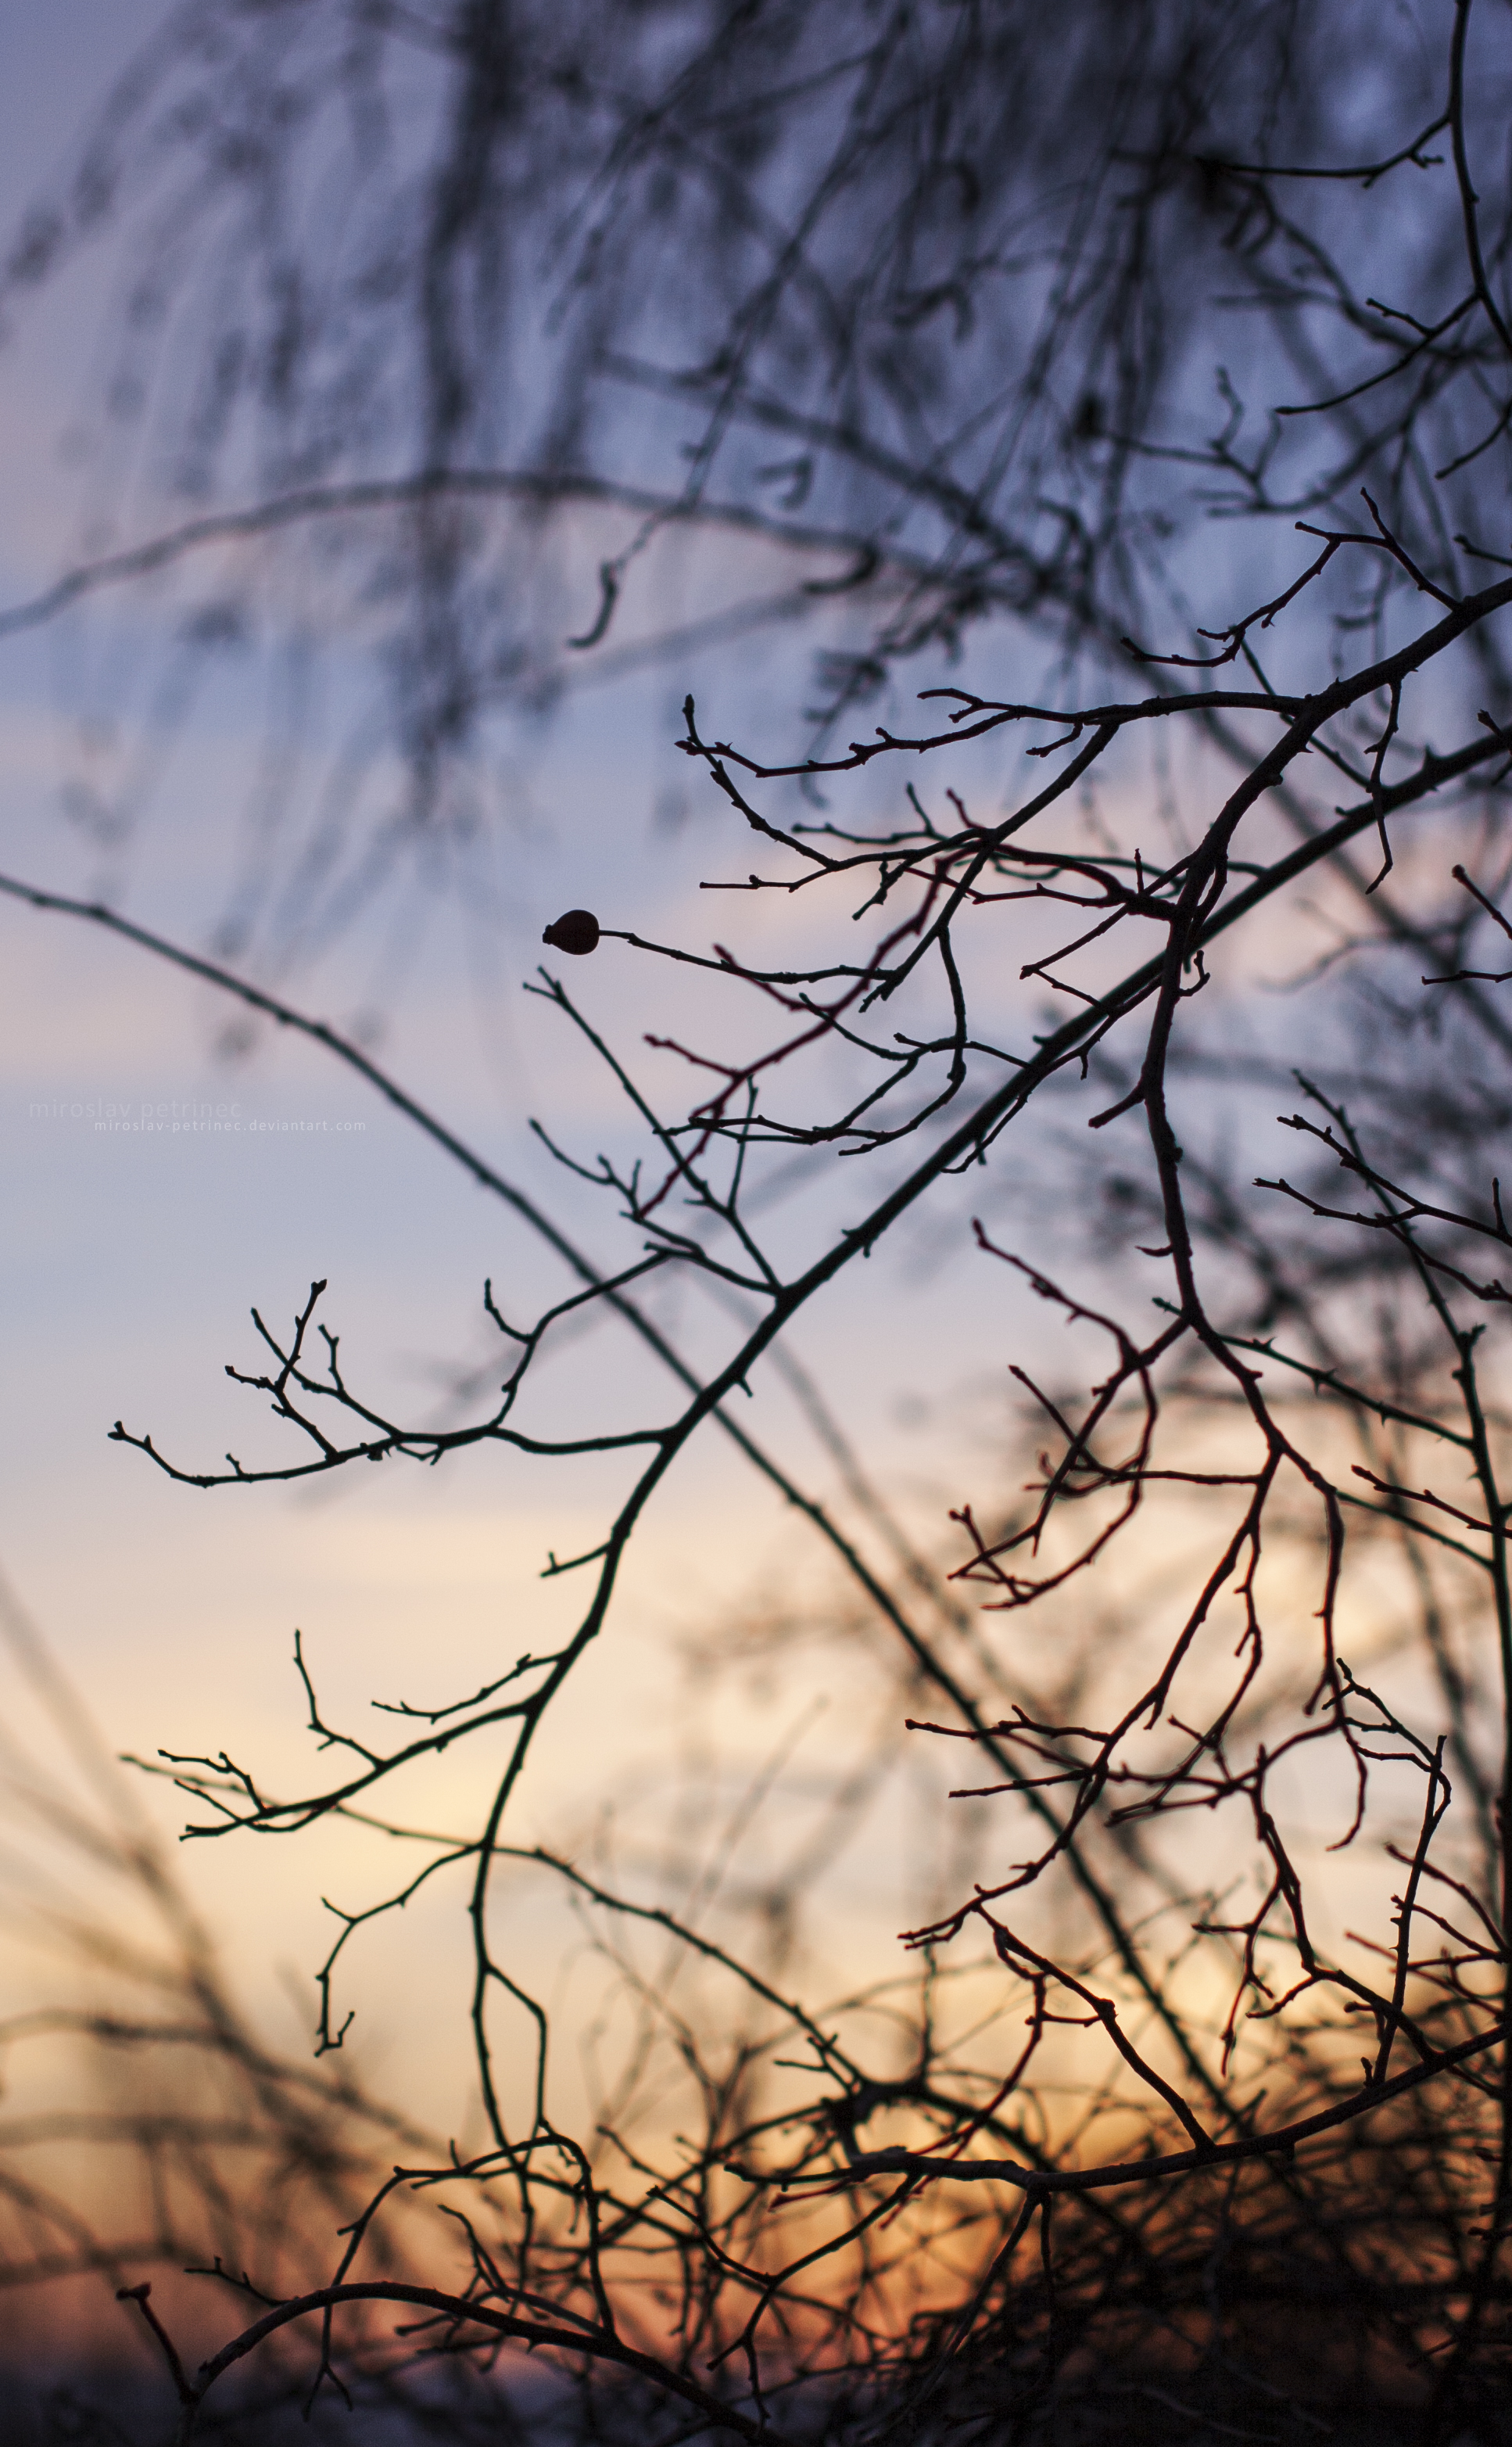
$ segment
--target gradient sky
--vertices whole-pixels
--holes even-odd
[[[559,1291],[560,1278],[458,1170],[313,1047],[269,1041],[236,1065],[216,1057],[224,1015],[206,991],[81,925],[0,903],[0,1131],[7,1401],[0,1435],[0,1562],[117,1748],[145,1754],[235,1747],[277,1782],[310,1766],[290,1648],[300,1624],[325,1697],[368,1727],[370,1698],[447,1699],[565,1621],[576,1585],[539,1584],[543,1555],[596,1544],[614,1472],[588,1468],[549,1480],[475,1454],[445,1469],[299,1492],[198,1493],[173,1486],[105,1435],[118,1415],[188,1462],[274,1447],[221,1363],[253,1364],[252,1302],[282,1321],[318,1272],[352,1366],[426,1410],[438,1399],[437,1369],[470,1367],[490,1351],[481,1285]],[[571,1213],[524,1124],[538,1110],[590,1156],[618,1111],[601,1078],[519,988],[533,972],[542,919],[581,899],[663,938],[709,923],[693,894],[709,838],[674,822],[685,769],[669,748],[682,687],[724,684],[709,656],[586,692],[558,715],[514,777],[497,927],[480,949],[449,920],[425,950],[383,1050],[400,1077]],[[518,1836],[579,1839],[613,1793],[658,1825],[678,1778],[726,1793],[778,1743],[821,1738],[861,1705],[832,1657],[746,1688],[734,1715],[694,1698],[677,1643],[807,1568],[774,1504],[714,1447],[691,1456],[647,1523],[603,1649],[558,1714],[522,1796]],[[185,942],[203,943],[214,905],[214,826],[255,747],[255,709],[229,700],[188,733],[153,829],[129,863],[98,860],[59,820],[68,642],[47,632],[0,646],[0,867],[31,881],[109,899]],[[917,1475],[999,1407],[1000,1364],[972,1345],[940,1375],[968,1235],[965,1193],[951,1221],[842,1287],[802,1347],[833,1376],[839,1409]],[[109,293],[107,252],[27,306],[0,360],[0,601],[24,599],[79,555],[81,508],[66,446],[88,402],[93,342]],[[157,13],[123,5],[11,4],[0,96],[0,219],[9,225],[65,156],[88,100]],[[319,1894],[370,1892],[373,1869],[335,1848],[196,1847],[184,1867],[206,1909],[235,1927],[238,1968],[289,2041],[330,1929]],[[899,1923],[901,1821],[847,1871],[866,1907],[829,1946],[871,1963]],[[391,2009],[393,1954],[353,1972],[364,2039],[387,2071],[438,2046]],[[97,1133],[90,1106],[143,1107],[236,1105],[240,1132]],[[576,983],[598,1018],[634,1042],[645,979],[614,946]],[[460,1931],[449,1904],[405,1925],[406,1979],[460,1980]],[[769,1386],[755,1408],[820,1486],[834,1474]],[[350,1020],[371,949],[322,977],[320,1008]],[[436,1800],[464,1819],[485,1768],[460,1762]],[[607,1341],[563,1363],[564,1407],[577,1367],[600,1385]],[[753,554],[749,591],[780,589],[793,573]],[[610,1252],[609,1221],[578,1196],[583,1238]],[[936,1523],[956,1489],[940,1475],[924,1510]],[[628,1404],[646,1375],[616,1347]],[[990,1295],[1004,1318],[1024,1301],[999,1281]],[[91,635],[137,615],[112,600]],[[598,543],[573,545],[588,587]],[[180,1804],[158,1793],[162,1824],[180,1823]],[[546,1926],[519,1940],[553,1951]]]
[[[370,1092],[308,1043],[270,1038],[235,1063],[217,1052],[226,1014],[208,991],[84,926],[0,902],[0,1223],[8,1260],[0,1304],[8,1394],[0,1428],[0,1563],[119,1749],[236,1750],[278,1785],[310,1769],[290,1651],[297,1623],[331,1710],[370,1730],[370,1699],[448,1700],[566,1622],[576,1584],[539,1583],[544,1555],[595,1545],[618,1474],[610,1464],[542,1475],[491,1454],[309,1490],[190,1491],[106,1438],[118,1415],[190,1465],[278,1449],[255,1404],[221,1373],[255,1361],[251,1303],[284,1322],[317,1274],[353,1374],[428,1412],[453,1375],[495,1361],[480,1301],[485,1275],[518,1310],[562,1280],[501,1211]],[[588,1158],[620,1122],[604,1076],[520,986],[534,972],[541,922],[578,901],[661,939],[706,940],[713,922],[697,882],[747,861],[671,749],[682,691],[693,683],[733,721],[759,694],[794,704],[812,638],[774,630],[769,668],[747,646],[581,688],[505,774],[495,899],[486,913],[446,912],[421,947],[382,1047],[395,1073],[497,1162],[552,1200],[600,1254],[615,1250],[610,1217],[558,1175],[525,1127],[535,1112]],[[517,1840],[583,1841],[615,1796],[630,1850],[661,1841],[675,1792],[703,1793],[709,1831],[761,1762],[788,1743],[794,1783],[867,1734],[873,1697],[841,1645],[792,1650],[779,1679],[753,1672],[719,1693],[689,1662],[688,1646],[812,1584],[811,1561],[776,1504],[712,1440],[685,1462],[642,1530],[610,1634],[554,1720],[521,1796]],[[897,1248],[850,1272],[798,1344],[918,1524],[943,1536],[949,1502],[995,1500],[1010,1360],[1047,1351],[1047,1318],[1021,1284],[970,1253],[973,1206],[1032,1185],[1045,1142],[1025,1129],[981,1183],[958,1184]],[[98,893],[192,947],[204,944],[217,907],[218,830],[256,747],[256,708],[229,694],[189,727],[151,827],[128,862],[100,860],[59,819],[69,640],[60,630],[0,644],[0,869],[69,893]],[[79,555],[82,497],[68,460],[109,288],[109,253],[85,262],[15,320],[0,366],[0,604],[24,599]],[[197,1846],[185,1868],[204,1908],[235,1930],[238,1969],[288,2043],[297,2039],[329,1928],[321,1887],[350,1903],[373,1890],[374,1868],[336,1838],[322,1847]],[[0,86],[0,221],[9,227],[65,154],[91,97],[159,14],[117,0],[9,0]],[[417,1912],[352,1972],[366,2062],[463,2099],[465,2072],[438,2010],[418,2030],[404,2002],[460,1994],[463,1967],[454,1896]],[[919,1910],[932,1867],[907,1855],[917,1819],[897,1810],[864,1823],[844,1861],[822,1938],[834,1973],[894,1962],[894,1931]],[[680,1005],[614,944],[572,978],[595,1019],[626,1047]],[[551,1380],[560,1414],[600,1396],[661,1415],[668,1398],[624,1348],[603,1336],[569,1350]],[[836,1475],[777,1385],[758,1383],[750,1415],[826,1493]],[[319,973],[317,1011],[347,1026],[373,998],[374,945],[356,943]],[[466,1823],[487,1764],[452,1759],[434,1784],[437,1812]],[[755,598],[792,586],[792,565],[755,548],[721,587]],[[601,540],[589,522],[562,537],[571,583],[590,594]],[[173,1130],[172,1105],[238,1107],[236,1133]],[[517,1944],[546,1961],[561,1941],[538,1904],[522,1905]],[[88,1108],[110,1103],[170,1127],[102,1135]],[[88,636],[107,643],[139,615],[124,598],[102,605]],[[694,1351],[720,1322],[692,1297],[673,1314]],[[815,1201],[830,1216],[860,1197],[842,1167]],[[935,1756],[922,1772],[925,1799],[952,1779]],[[679,599],[694,623],[703,599],[694,569]]]

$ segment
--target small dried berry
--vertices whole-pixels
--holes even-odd
[[[543,930],[543,943],[574,956],[584,956],[593,952],[598,943],[600,931],[597,919],[585,909],[572,909]]]

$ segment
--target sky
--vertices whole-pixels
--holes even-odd
[[[541,1476],[485,1453],[369,1484],[203,1493],[174,1485],[106,1433],[118,1417],[192,1469],[236,1449],[275,1453],[257,1398],[226,1383],[224,1364],[255,1364],[252,1305],[285,1322],[318,1275],[350,1367],[430,1414],[457,1374],[495,1364],[482,1285],[518,1301],[565,1286],[514,1223],[383,1102],[310,1043],[265,1034],[246,1059],[224,1057],[225,1013],[209,991],[84,924],[0,901],[0,1142],[8,1401],[0,1432],[0,1565],[116,1749],[143,1757],[231,1748],[292,1780],[312,1758],[291,1654],[296,1625],[330,1703],[369,1724],[375,1697],[435,1705],[565,1622],[576,1584],[540,1585],[544,1557],[595,1545],[618,1474],[592,1465]],[[380,1051],[400,1079],[566,1213],[593,1249],[615,1249],[610,1219],[563,1181],[526,1127],[536,1112],[588,1159],[619,1124],[616,1095],[551,1013],[523,1001],[544,920],[584,899],[663,940],[710,921],[693,894],[708,853],[670,744],[688,677],[732,701],[728,668],[691,648],[679,671],[648,683],[635,670],[568,703],[502,786],[514,795],[498,895],[482,942],[454,926],[425,946]],[[731,1455],[705,1440],[654,1508],[636,1546],[609,1635],[553,1721],[520,1798],[520,1840],[583,1841],[613,1794],[652,1834],[678,1780],[721,1810],[769,1756],[856,1716],[855,1661],[826,1648],[711,1709],[695,1646],[803,1579],[789,1523]],[[34,883],[93,897],[198,948],[214,909],[217,825],[256,752],[257,708],[231,690],[188,727],[153,825],[126,863],[88,848],[58,813],[71,762],[68,655],[129,649],[134,607],[115,598],[80,632],[26,635],[0,647],[0,868]],[[1002,1363],[972,1348],[940,1375],[969,1238],[966,1193],[940,1223],[840,1291],[800,1349],[832,1384],[839,1412],[936,1527],[953,1496],[947,1452],[1002,1415]],[[0,360],[0,600],[24,600],[77,558],[84,540],[71,439],[86,410],[111,269],[106,253],[23,309]],[[65,158],[85,103],[155,19],[150,9],[12,4],[0,113],[0,219],[10,225]],[[219,1843],[178,1856],[203,1911],[234,1933],[238,1973],[284,2042],[303,2043],[329,1927],[323,1855]],[[392,1951],[354,1974],[360,2041],[394,2079],[432,2082],[464,2114],[466,2067],[392,2009]],[[899,1831],[850,1851],[852,1951],[872,1963],[898,1925]],[[598,1025],[640,1034],[644,978],[610,945],[572,981]],[[625,1404],[666,1401],[631,1354],[600,1338],[561,1363],[558,1410],[620,1372]],[[757,1387],[751,1413],[828,1493],[836,1474],[779,1387]],[[406,1923],[406,1944],[454,1984],[464,1967],[452,1902]],[[361,960],[321,978],[317,1015],[362,1019]],[[792,586],[792,570],[754,556],[750,594]],[[177,1795],[149,1787],[145,1804],[171,1833],[184,1817]],[[678,1329],[712,1346],[694,1301]],[[536,1926],[520,1942],[552,1956],[553,1932]],[[1031,1304],[994,1282],[1003,1316]],[[575,547],[587,589],[598,545]],[[370,1891],[371,1865],[352,1865],[353,1892]]]
[[[498,1337],[482,1312],[484,1279],[517,1314],[565,1282],[513,1219],[360,1080],[305,1039],[266,1030],[235,1054],[214,992],[85,923],[0,901],[0,1331],[9,1394],[0,1419],[0,1567],[115,1749],[143,1758],[230,1750],[278,1790],[310,1774],[316,1755],[292,1659],[296,1626],[331,1721],[372,1734],[374,1700],[439,1706],[563,1631],[578,1584],[539,1579],[545,1558],[593,1546],[625,1471],[613,1458],[543,1472],[490,1451],[312,1488],[194,1490],[108,1436],[118,1419],[190,1469],[286,1451],[259,1398],[225,1377],[259,1360],[252,1306],[281,1330],[318,1277],[352,1377],[433,1418],[498,1380]],[[774,623],[770,657],[699,635],[708,599],[670,558],[654,583],[688,633],[674,664],[582,683],[497,776],[501,849],[478,905],[448,910],[404,958],[403,992],[382,1004],[395,964],[369,939],[314,973],[312,1012],[349,1030],[383,1018],[379,1056],[439,1116],[564,1216],[601,1259],[619,1251],[610,1205],[556,1167],[528,1125],[538,1115],[581,1161],[627,1144],[617,1091],[562,1017],[526,996],[545,920],[577,903],[666,942],[776,929],[766,906],[701,901],[699,883],[747,863],[671,748],[683,687],[695,686],[713,730],[791,700],[812,640]],[[845,1634],[820,1563],[783,1506],[714,1435],[682,1464],[640,1531],[608,1633],[551,1719],[520,1794],[515,1839],[564,1846],[675,1891],[682,1861],[711,1857],[747,1807],[767,1880],[801,1856],[845,1761],[903,1713],[870,1647]],[[1047,1120],[1005,1141],[990,1181],[955,1184],[897,1246],[850,1270],[795,1344],[920,1537],[944,1549],[951,1504],[1000,1501],[1012,1394],[1007,1366],[1098,1362],[1092,1340],[1066,1337],[1023,1281],[973,1251],[971,1219],[983,1200],[996,1228],[1030,1212],[1054,1133],[1086,1117],[1089,1093],[1071,1081]],[[259,755],[261,707],[233,679],[196,710],[129,858],[91,844],[59,813],[79,758],[71,655],[129,658],[143,611],[114,596],[76,626],[0,641],[0,872],[110,904],[195,949],[209,941],[224,879],[223,845]],[[0,606],[26,599],[76,560],[86,541],[75,447],[110,299],[107,251],[14,317],[0,363]],[[197,1843],[175,1853],[198,1909],[229,1937],[238,1981],[281,2046],[307,2046],[331,1896],[361,1905],[388,1872],[342,1836],[302,1844]],[[450,2132],[468,2130],[464,1932],[455,1890],[425,1899],[352,1961],[356,2061]],[[9,0],[0,97],[0,223],[9,227],[66,154],[87,101],[157,18],[125,0]],[[853,1814],[817,1925],[820,1968],[840,1982],[900,1963],[896,1932],[937,1904],[954,1765],[930,1753]],[[676,1059],[640,1042],[685,1015],[681,988],[611,942],[570,977],[586,1014],[670,1102],[682,1089]],[[662,1414],[670,1393],[621,1339],[568,1337],[546,1380],[547,1416]],[[784,1386],[763,1378],[743,1414],[844,1511],[839,1470]],[[565,1982],[576,1944],[536,1887],[511,1902],[511,1960]],[[839,1165],[776,1215],[778,1238],[848,1218],[860,1193]],[[796,579],[782,555],[728,547],[721,599],[779,598]],[[488,1763],[451,1754],[425,1790],[443,1826],[476,1812]],[[590,601],[604,534],[585,521],[562,542],[564,596]],[[728,1322],[690,1293],[661,1312],[694,1354],[716,1349]],[[1259,929],[1239,986],[1284,972],[1295,951]],[[141,1804],[175,1837],[183,1799],[143,1779]],[[15,1952],[12,1993],[41,1995],[58,1971]],[[1262,1038],[1276,1003],[1234,994],[1235,1017]],[[785,1611],[797,1629],[772,1657],[756,1635]]]

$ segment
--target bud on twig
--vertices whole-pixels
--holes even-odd
[[[596,918],[587,910],[572,909],[543,930],[542,941],[546,944],[570,955],[585,956],[593,952],[598,943],[600,931]]]

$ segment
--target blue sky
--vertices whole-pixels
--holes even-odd
[[[0,1423],[0,1561],[121,1749],[240,1749],[276,1784],[309,1770],[290,1653],[297,1623],[331,1705],[368,1727],[374,1697],[434,1705],[562,1627],[575,1585],[539,1581],[543,1554],[593,1545],[618,1479],[605,1464],[543,1474],[491,1455],[313,1490],[200,1493],[173,1486],[105,1434],[118,1416],[190,1464],[276,1447],[254,1397],[226,1383],[223,1363],[254,1363],[250,1304],[283,1322],[318,1274],[353,1372],[427,1411],[445,1397],[444,1372],[495,1364],[480,1299],[485,1275],[520,1305],[561,1287],[552,1266],[454,1166],[314,1047],[269,1034],[238,1062],[218,1053],[226,1014],[207,990],[81,925],[0,903],[0,1322],[9,1391]],[[384,1016],[383,1059],[492,1158],[570,1213],[590,1247],[615,1250],[612,1219],[557,1173],[527,1129],[538,1113],[583,1157],[624,1138],[616,1096],[558,1019],[523,997],[544,920],[576,901],[666,941],[775,928],[766,908],[699,898],[701,881],[746,870],[749,849],[671,749],[683,687],[695,686],[714,730],[798,702],[812,636],[776,626],[769,649],[698,647],[709,586],[668,559],[655,585],[693,635],[667,668],[583,683],[547,725],[519,727],[490,778],[497,832],[484,893],[439,905]],[[596,1812],[617,1793],[642,1866],[660,1842],[673,1788],[728,1799],[737,1778],[789,1737],[833,1765],[875,1701],[863,1653],[819,1638],[789,1649],[781,1678],[736,1677],[718,1694],[689,1661],[691,1646],[817,1584],[793,1525],[713,1440],[686,1462],[647,1522],[610,1633],[560,1709],[522,1793],[518,1835],[586,1842]],[[852,1269],[798,1344],[920,1527],[945,1537],[948,1503],[998,1498],[1009,1363],[1059,1349],[1031,1296],[970,1250],[971,1181],[897,1249]],[[67,892],[98,894],[195,948],[206,943],[224,894],[225,846],[259,751],[261,707],[234,675],[192,715],[129,855],[92,846],[60,818],[61,790],[78,765],[78,656],[123,657],[154,641],[152,606],[114,595],[76,625],[0,644],[0,868]],[[0,366],[0,600],[23,599],[79,556],[85,511],[71,450],[112,290],[105,248],[17,317]],[[0,103],[0,218],[13,221],[155,12],[71,0],[10,2]],[[323,1944],[322,1886],[361,1900],[376,1872],[342,1845],[197,1847],[187,1865],[198,1892],[236,1929],[243,1974],[288,2036]],[[362,2043],[396,2080],[419,2066],[463,2113],[465,2066],[395,2009],[394,1963],[460,1997],[463,1962],[452,1901],[380,1940],[351,1979]],[[907,1812],[882,1812],[845,1861],[823,1935],[834,1966],[891,1962],[895,1929],[916,1913]],[[672,1101],[682,1075],[638,1039],[694,1010],[664,975],[611,944],[572,977],[587,1010]],[[604,1336],[570,1349],[547,1384],[559,1414],[599,1400],[658,1415],[669,1397],[628,1351]],[[387,974],[381,940],[360,932],[299,981],[295,996],[347,1027],[371,1014]],[[778,1385],[756,1384],[750,1415],[823,1490],[836,1475]],[[793,586],[792,563],[772,550],[724,548],[718,598],[766,598]],[[563,598],[589,600],[603,536],[590,520],[559,531]],[[989,1193],[1000,1202],[1045,1160],[1043,1137],[1025,1128],[996,1156]],[[724,1325],[692,1296],[674,1314],[690,1349],[711,1349]],[[484,1770],[452,1761],[435,1799],[466,1814]],[[833,1168],[806,1230],[849,1213],[854,1173]],[[235,1130],[174,1129],[173,1106],[235,1106]],[[1260,934],[1238,982],[1294,964],[1296,947]],[[559,1939],[530,1906],[518,1942],[548,1960]],[[1000,797],[1004,775],[986,759],[951,776]],[[984,984],[1007,998],[1014,959],[984,958]],[[97,1131],[104,1104],[155,1128]],[[921,1773],[926,1799],[951,1779],[933,1754]]]
[[[332,1702],[367,1718],[371,1698],[447,1698],[563,1622],[575,1585],[540,1586],[543,1555],[595,1543],[614,1473],[584,1468],[549,1479],[476,1455],[444,1470],[315,1490],[202,1494],[173,1486],[105,1435],[118,1415],[190,1463],[269,1445],[253,1398],[226,1384],[222,1363],[253,1364],[252,1302],[283,1320],[318,1272],[352,1365],[425,1409],[437,1400],[436,1367],[474,1365],[488,1349],[481,1285],[556,1290],[560,1280],[473,1186],[359,1084],[307,1044],[270,1038],[235,1065],[216,1054],[225,1016],[207,991],[81,925],[0,904],[0,1141],[7,1402],[0,1427],[0,1560],[117,1747],[140,1753],[239,1746],[277,1780],[309,1767],[290,1655],[297,1623]],[[531,739],[508,773],[496,900],[482,919],[445,911],[417,958],[383,1049],[399,1076],[569,1212],[575,1204],[524,1126],[537,1110],[587,1156],[620,1124],[602,1077],[519,990],[535,970],[541,920],[580,900],[663,939],[714,924],[695,886],[728,845],[720,818],[686,809],[685,768],[670,749],[684,684],[750,706],[749,669],[689,651],[678,670],[586,690]],[[677,1646],[750,1601],[801,1584],[807,1568],[778,1509],[716,1446],[688,1461],[643,1531],[609,1638],[562,1707],[522,1796],[520,1836],[581,1837],[594,1793],[639,1792],[652,1827],[677,1774],[727,1779],[801,1724],[858,1723],[844,1660],[826,1652],[709,1718]],[[92,850],[59,817],[74,749],[74,654],[129,649],[138,607],[115,597],[84,628],[0,645],[0,867],[38,883],[96,894],[193,946],[205,942],[222,873],[217,845],[256,750],[257,708],[229,690],[189,725],[146,831],[126,859]],[[938,1445],[967,1438],[1002,1364],[971,1345],[942,1371],[968,1235],[965,1193],[929,1242],[845,1285],[803,1345],[936,1524],[949,1495]],[[80,553],[80,496],[66,445],[84,413],[111,278],[108,248],[26,307],[1,358],[0,593],[23,599]],[[9,221],[65,157],[88,98],[154,12],[62,3],[13,7],[0,113],[0,206]],[[235,1925],[243,1975],[289,2039],[313,1965],[329,1935],[321,1887],[347,1874],[343,1849],[245,1847],[197,1848],[184,1864],[198,1894]],[[353,1971],[362,2039],[395,2077],[417,2050],[436,2079],[436,2019],[420,2039],[392,2010],[391,1950]],[[596,1019],[633,1045],[647,1022],[645,974],[613,945],[573,979]],[[865,1961],[892,1945],[902,1864],[874,1840],[855,1872],[877,1918],[848,1925]],[[591,1393],[623,1371],[622,1402],[667,1402],[630,1356],[601,1340],[563,1368]],[[346,1023],[369,996],[370,941],[336,958],[307,990]],[[461,1979],[460,1930],[446,1909],[411,1915],[403,1936],[442,1982]],[[754,1409],[820,1486],[834,1474],[770,1386]],[[236,1130],[175,1129],[173,1106],[235,1107]],[[791,567],[755,554],[749,594],[792,584]],[[614,1235],[578,1194],[582,1237],[608,1252]],[[597,549],[593,536],[570,544],[586,587]],[[130,1130],[95,1129],[105,1105],[130,1115]],[[344,1897],[367,1888],[371,1864],[352,1862]],[[1025,1305],[998,1282],[990,1295],[1005,1317]],[[464,2097],[465,2069],[450,2050],[444,2078]]]

